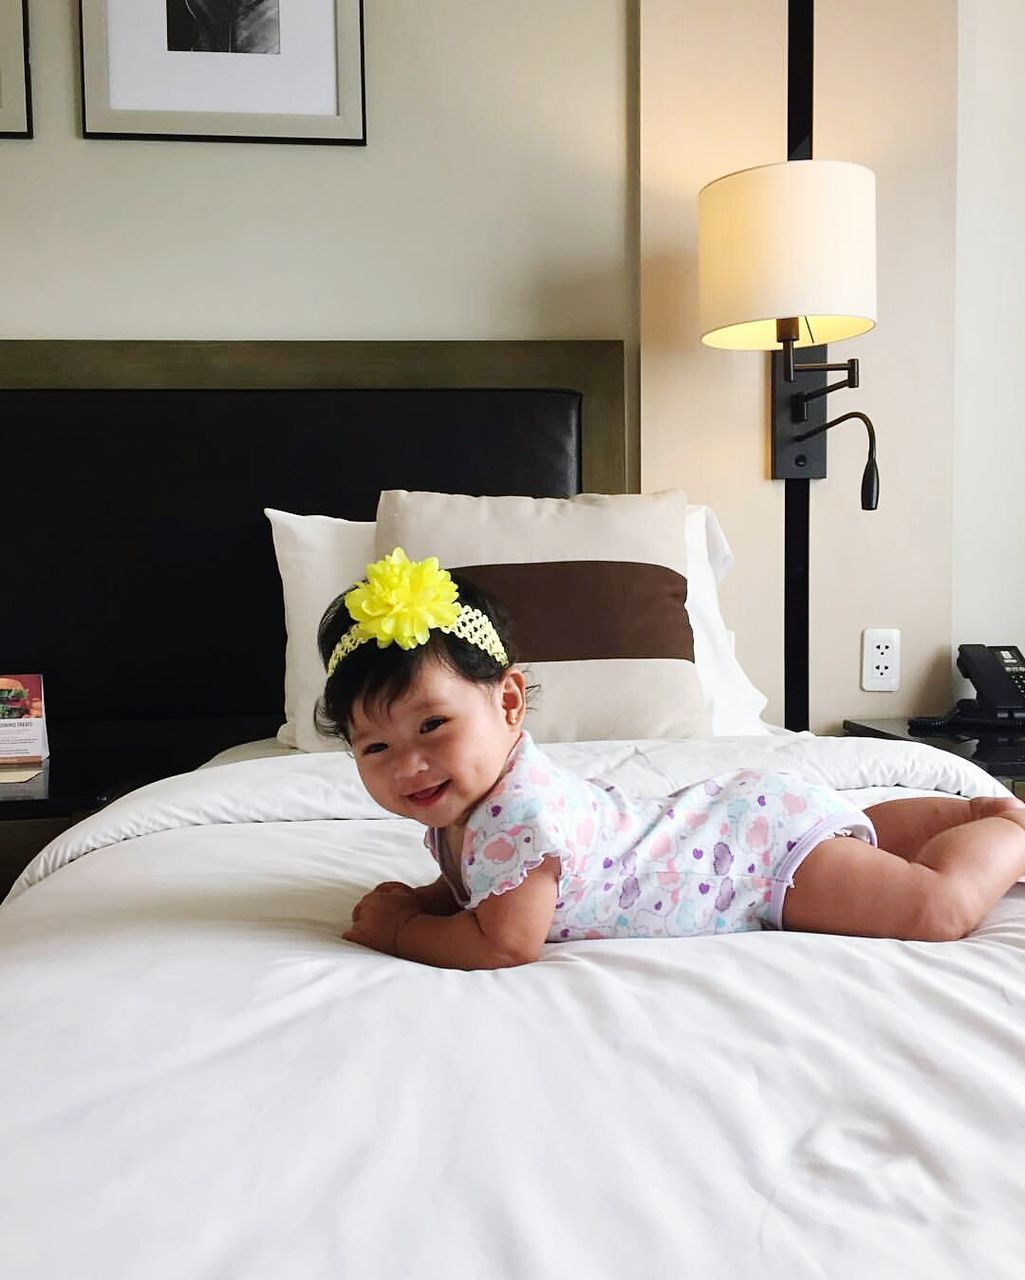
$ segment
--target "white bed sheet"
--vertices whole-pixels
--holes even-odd
[[[348,757],[328,754],[228,763],[143,789],[65,834],[38,858],[0,912],[0,1163],[0,1229],[3,1280],[70,1276],[108,1280],[334,1279],[620,1277],[1019,1277],[1025,1252],[1025,888],[1015,888],[971,939],[940,945],[768,933],[674,941],[581,942],[548,947],[541,961],[517,970],[470,973],[440,971],[373,954],[338,939],[356,897],[381,878],[430,879],[434,870],[414,825],[384,816],[360,792]],[[853,740],[768,739],[561,748],[562,762],[651,791],[762,758],[847,786],[866,804],[898,781],[976,795],[1000,790],[982,770],[927,747]]]

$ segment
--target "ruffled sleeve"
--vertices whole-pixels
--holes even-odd
[[[462,878],[469,896],[467,905],[471,910],[486,898],[518,887],[530,872],[551,855],[560,860],[560,877],[567,847],[558,797],[560,771],[551,766],[526,735],[512,755],[510,766],[498,783],[472,813],[466,828],[461,859]]]

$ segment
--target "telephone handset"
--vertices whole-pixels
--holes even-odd
[[[1025,734],[1025,660],[1020,649],[1011,645],[990,646],[978,644],[959,645],[957,663],[958,669],[975,687],[978,696],[973,699],[961,699],[946,716],[912,718],[909,722],[909,731],[920,735],[941,729],[949,733],[979,731],[1002,733]]]

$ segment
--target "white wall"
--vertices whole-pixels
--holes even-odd
[[[78,136],[77,0],[30,0],[36,139],[0,142],[0,228],[6,250],[0,263],[0,336],[11,338],[436,338],[629,337],[635,318],[627,154],[632,130],[627,73],[627,7],[622,0],[514,0],[501,4],[462,0],[369,0],[365,7],[369,144],[366,148],[84,140]]]
[[[879,325],[870,336],[833,347],[834,358],[860,357],[862,388],[832,397],[832,414],[858,407],[872,416],[878,430],[882,496],[877,513],[861,512],[858,493],[867,444],[858,424],[845,424],[829,443],[829,478],[811,485],[811,728],[834,729],[845,716],[883,716],[944,709],[950,695],[951,525],[956,79],[956,0],[861,0],[817,0],[814,155],[863,162],[877,174]],[[768,479],[767,356],[702,349],[696,319],[696,196],[701,185],[730,170],[786,158],[786,0],[686,0],[643,0],[641,39],[641,243],[642,479],[646,488],[677,484],[720,511],[738,563],[724,587],[724,607],[744,666],[770,698],[769,718],[782,721],[783,484]],[[904,681],[899,694],[860,691],[860,632],[866,626],[899,626],[904,636]]]
[[[1022,557],[1025,552],[1025,423],[1019,379],[1022,349],[1017,321],[1025,294],[1025,241],[1022,234],[1022,210],[1025,205],[1025,116],[1021,104],[1022,61],[1025,57],[1025,8],[1019,0],[961,0],[959,15],[958,208],[956,302],[953,633],[957,643],[1015,643],[1025,648],[1025,593],[1022,589]]]

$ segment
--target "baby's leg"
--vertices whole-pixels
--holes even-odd
[[[783,922],[786,929],[933,941],[953,940],[969,933],[1025,871],[1025,807],[1016,808],[953,826],[931,837],[913,862],[850,837],[836,837],[822,842],[802,862],[784,899]]]
[[[1015,809],[1025,809],[1025,802],[1009,794],[999,797],[982,797],[970,800],[944,796],[919,797],[882,802],[864,810],[876,829],[879,846],[910,861],[916,861],[929,840],[946,830],[983,817],[993,816]]]

